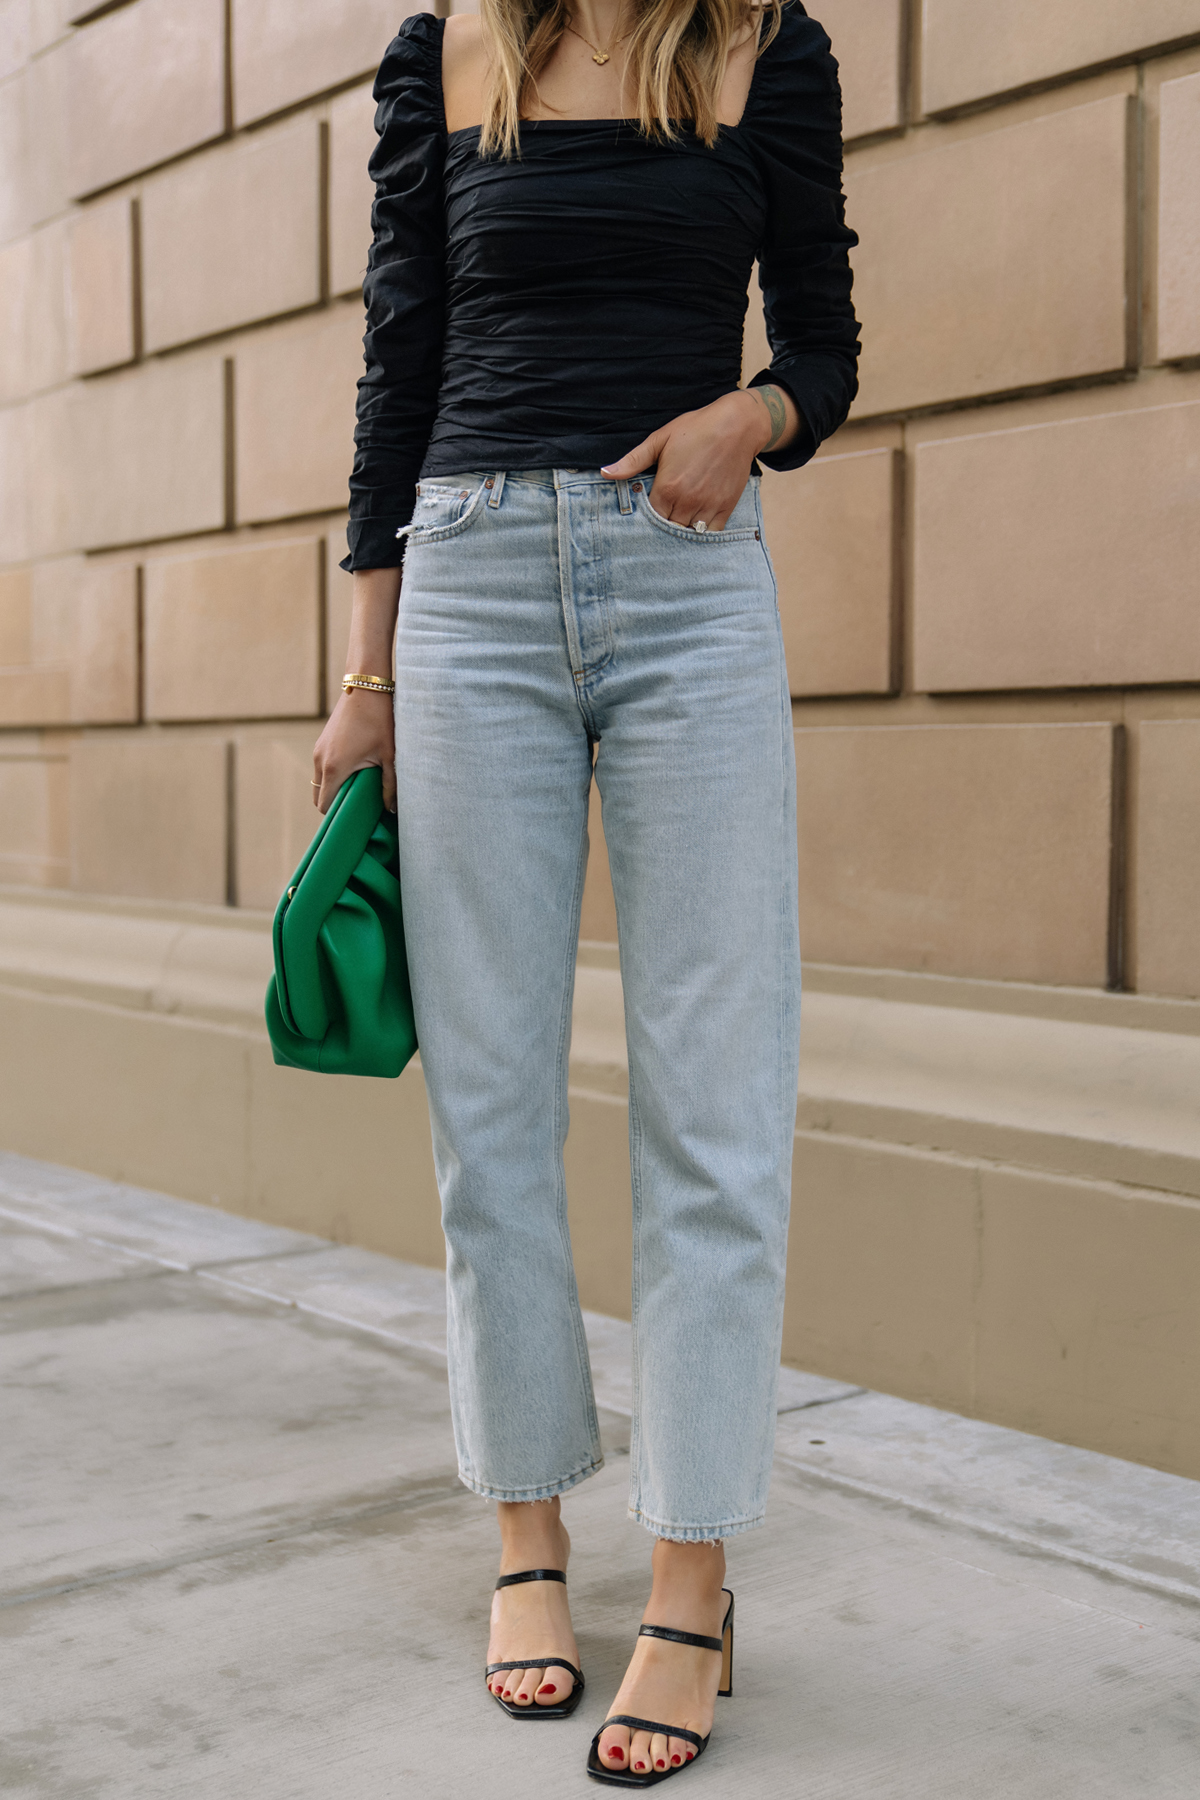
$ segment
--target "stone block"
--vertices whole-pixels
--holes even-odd
[[[778,580],[780,611],[791,691],[796,696],[890,692],[893,685],[893,618],[896,595],[898,451],[882,448],[818,458],[798,472],[764,476],[762,493],[767,539]]]
[[[278,129],[257,133],[166,170],[145,183],[141,201],[145,346],[150,352],[317,303],[320,297],[320,177],[319,126],[310,116]]]
[[[374,128],[375,104],[369,84],[340,97],[330,107],[329,241],[330,289],[335,296],[360,291],[372,238],[371,212],[375,186],[368,173],[368,160],[378,140]]]
[[[783,1359],[806,1369],[835,1371],[844,1380],[897,1391],[931,1405],[960,1406],[970,1390],[978,1233],[975,1168],[965,1161],[927,1157],[911,1150],[867,1144],[817,1131],[796,1133]]]
[[[1119,61],[1156,46],[1200,36],[1200,4],[1195,0],[1058,0],[1048,7],[1043,0],[997,0],[985,7],[964,5],[962,0],[923,0],[922,84],[924,109],[929,112],[947,110],[1107,63]]]
[[[1113,741],[1108,724],[816,727],[796,731],[802,944],[804,955],[815,961],[1051,984],[1102,987],[1107,980]]]
[[[359,304],[340,304],[318,315],[249,336],[237,346],[236,425],[237,517],[242,523],[343,509],[352,459],[356,383],[362,369],[363,314]]]
[[[72,491],[69,461],[72,453],[75,394],[69,389],[58,389],[21,405],[0,410],[0,563],[16,563],[33,557],[59,554],[71,546],[72,527],[71,512]]]
[[[311,538],[152,560],[145,568],[145,706],[148,719],[185,720],[316,715],[320,710],[320,543]]]
[[[23,71],[0,85],[0,241],[12,240],[29,229],[32,210],[30,186],[31,178],[27,117],[26,76]]]
[[[1200,401],[1018,427],[925,443],[915,453],[913,617],[915,685],[923,691],[1066,687],[1200,680],[1200,609],[1196,604],[1200,527],[1196,498],[1200,469]]]
[[[70,194],[78,198],[154,166],[221,135],[225,128],[224,20],[225,0],[135,0],[76,33],[65,45],[68,104],[68,181]]]
[[[285,109],[314,94],[329,91],[375,71],[403,19],[413,12],[433,10],[432,6],[405,0],[233,0],[234,92],[237,124],[241,125]]]
[[[30,9],[29,0],[0,0],[0,82],[20,72],[29,57],[32,45]]]
[[[29,569],[0,572],[0,669],[27,664],[32,660],[32,579]]]
[[[95,564],[82,557],[67,557],[0,578],[0,723],[10,726],[58,725],[70,722],[129,722],[137,718],[137,572],[135,564]]]
[[[74,623],[75,643],[70,668],[70,712],[73,722],[88,724],[137,723],[139,712],[139,572],[136,563],[88,560],[79,575]]]
[[[1200,73],[1163,84],[1159,94],[1161,111],[1158,252],[1158,356],[1164,360],[1200,356],[1200,182],[1196,181],[1200,160]]]
[[[838,63],[843,97],[843,134],[847,140],[899,127],[904,121],[903,97],[905,8],[903,0],[823,0],[815,14],[829,34]]]
[[[28,407],[18,406],[0,410],[0,564],[25,561],[29,554],[28,505],[27,493],[28,461],[26,452]]]
[[[62,382],[67,374],[66,320],[64,261],[65,235],[62,225],[56,222],[0,249],[0,404],[16,401]]]
[[[58,887],[67,886],[67,819],[68,767],[65,755],[39,753],[32,745],[26,748],[9,740],[0,740],[0,883]]]
[[[59,556],[75,547],[75,507],[73,451],[76,443],[77,392],[68,386],[43,394],[26,406],[26,446],[29,460],[26,487],[30,555],[41,557]]]
[[[1200,1353],[1200,1311],[1194,1302],[1200,1257],[1200,1207],[1164,1194],[984,1165],[979,1171],[982,1280],[979,1288],[974,1410],[981,1416],[1029,1432],[1168,1468],[1177,1467],[1196,1408],[1195,1370]]]
[[[78,598],[87,567],[86,559],[79,556],[68,556],[40,562],[31,571],[32,628],[31,635],[31,661],[40,666],[58,665],[67,668],[74,656],[77,638]]]
[[[71,374],[88,374],[131,362],[136,354],[135,323],[134,260],[132,237],[132,205],[124,193],[76,211],[70,218],[67,261],[69,361]]]
[[[69,41],[29,62],[24,73],[25,101],[27,113],[28,186],[31,224],[52,220],[63,212],[70,197],[68,185],[69,162],[68,139],[70,126]]]
[[[236,744],[236,898],[239,906],[273,911],[322,819],[313,803],[313,747],[319,730],[315,724],[272,735],[242,734]]]
[[[1126,364],[1127,212],[1126,163],[1130,101],[1117,95],[860,168],[852,161],[847,174],[848,214],[863,243],[854,255],[856,304],[863,323],[864,350],[857,418],[1119,370]]]
[[[72,458],[76,545],[88,549],[164,538],[220,528],[225,522],[225,411],[223,358],[207,352],[152,363],[86,383],[79,392]]]
[[[70,677],[67,669],[30,667],[23,668],[0,668],[0,727],[13,728],[67,724],[70,719]]]
[[[78,0],[29,0],[31,44],[34,52],[39,52],[67,35],[80,10]],[[95,4],[90,10],[97,11]]]
[[[227,819],[228,749],[223,738],[168,731],[143,730],[84,735],[71,748],[71,886],[86,892],[221,904],[227,899]]]
[[[1200,812],[1200,722],[1192,720],[1142,721],[1136,734],[1135,840],[1134,863],[1135,883],[1133,977],[1138,992],[1200,998]]]

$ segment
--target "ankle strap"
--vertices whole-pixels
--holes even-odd
[[[519,1573],[502,1576],[496,1583],[497,1590],[518,1584],[534,1581],[556,1581],[566,1584],[566,1577],[563,1571],[548,1569],[535,1569]]]
[[[689,1633],[668,1628],[651,1625],[641,1625],[638,1635],[656,1638],[695,1647],[721,1652],[723,1648],[723,1642],[721,1638]]]

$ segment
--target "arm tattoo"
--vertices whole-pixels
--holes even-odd
[[[764,402],[772,424],[772,434],[768,442],[763,448],[768,451],[774,447],[787,429],[787,412],[782,392],[776,385],[756,386],[752,391]]]

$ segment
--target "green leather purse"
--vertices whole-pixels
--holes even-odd
[[[358,771],[342,785],[276,910],[273,926],[275,972],[266,993],[266,1021],[276,1063],[318,1072],[396,1078],[417,1049],[403,927],[396,818],[383,807],[381,770],[377,767]]]

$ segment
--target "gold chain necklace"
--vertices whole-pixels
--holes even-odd
[[[603,66],[610,60],[612,49],[629,35],[628,31],[619,38],[614,38],[607,49],[602,50],[595,46],[580,32],[568,24],[565,28],[585,43],[592,52],[592,60],[599,66]]]

